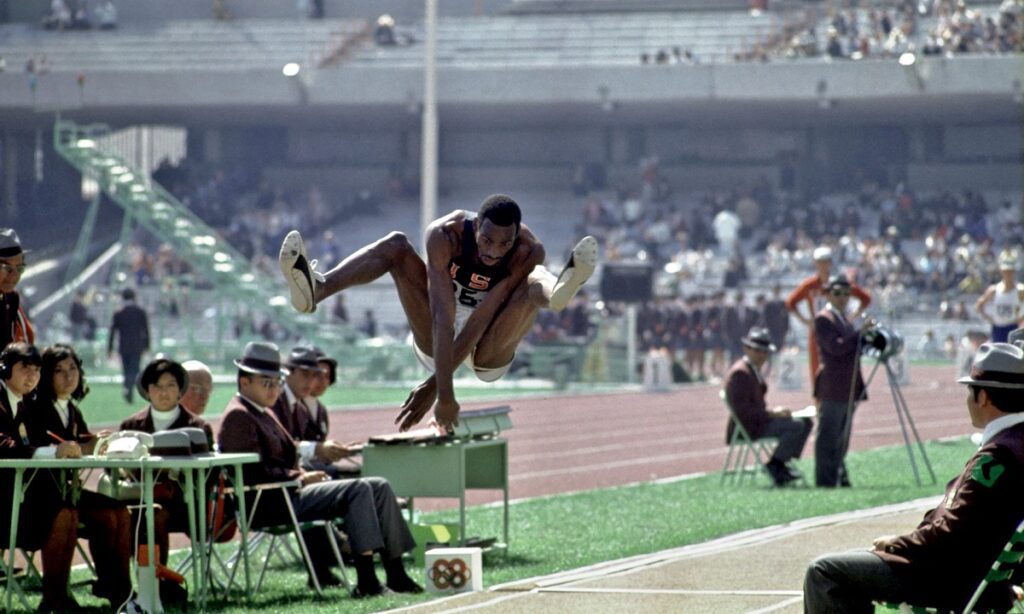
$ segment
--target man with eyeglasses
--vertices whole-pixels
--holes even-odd
[[[822,361],[814,379],[814,396],[818,401],[818,428],[815,445],[815,463],[816,485],[822,487],[851,486],[844,460],[849,444],[853,412],[858,402],[868,399],[860,368],[860,335],[876,324],[868,317],[857,327],[845,313],[851,297],[851,283],[844,274],[830,276],[825,288],[828,303],[815,317],[813,322]]]
[[[320,353],[310,346],[296,346],[291,350],[284,366],[288,373],[279,396],[271,408],[280,422],[298,444],[297,448],[302,468],[309,471],[318,470],[327,472],[332,478],[337,476],[337,470],[333,469],[333,464],[350,455],[348,448],[340,443],[327,438],[327,433],[322,431],[312,409],[307,403],[320,375]]]
[[[811,381],[813,382],[818,372],[820,357],[813,319],[827,304],[827,291],[825,287],[831,275],[833,256],[832,249],[827,246],[819,246],[812,253],[816,273],[804,279],[785,300],[785,307],[802,322],[808,326],[807,350]],[[859,303],[853,317],[860,317],[871,303],[871,295],[855,284],[850,283],[851,294]],[[806,305],[806,314],[800,309],[800,305]]]
[[[198,360],[188,360],[181,364],[188,375],[188,387],[178,403],[196,416],[201,416],[205,411],[212,392],[213,382],[211,370],[206,364]]]
[[[288,371],[282,366],[277,345],[265,342],[249,342],[241,358],[236,360],[238,393],[228,404],[223,417],[218,437],[221,452],[254,452],[260,454],[261,462],[245,465],[246,485],[296,481],[300,484],[287,493],[299,521],[343,519],[357,574],[357,585],[353,592],[353,597],[366,597],[384,594],[388,590],[395,592],[417,593],[424,590],[407,575],[401,556],[416,547],[389,483],[381,478],[333,480],[323,471],[306,471],[299,468],[298,444],[282,425],[271,409],[281,393],[282,377]],[[337,586],[342,582],[330,572],[333,555],[321,531],[315,530],[306,541],[319,586]],[[265,491],[253,515],[253,527],[273,526],[288,523],[287,508],[277,491]],[[379,583],[374,566],[373,553],[380,553],[386,575],[386,588]]]
[[[12,342],[19,341],[34,345],[34,332],[16,287],[25,269],[25,251],[16,232],[11,228],[0,228],[0,350]]]

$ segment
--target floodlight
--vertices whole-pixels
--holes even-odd
[[[282,69],[283,75],[287,77],[294,77],[298,75],[301,69],[300,65],[297,63],[291,62],[284,65]]]

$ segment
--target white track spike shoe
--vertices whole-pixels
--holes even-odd
[[[308,259],[301,235],[298,231],[291,231],[286,236],[282,244],[279,256],[279,264],[289,288],[292,306],[298,311],[304,313],[312,313],[316,311],[315,292],[317,285],[325,280],[324,275],[316,271],[317,261]]]
[[[574,247],[568,263],[559,276],[555,284],[549,303],[549,308],[554,311],[562,311],[594,272],[598,259],[598,242],[593,236],[586,236]]]

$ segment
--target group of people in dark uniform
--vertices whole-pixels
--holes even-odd
[[[708,294],[696,293],[680,299],[664,299],[644,304],[639,311],[637,321],[637,336],[640,349],[647,351],[654,349],[667,349],[676,361],[677,379],[684,381],[698,381],[713,376],[725,376],[729,362],[743,356],[743,338],[753,327],[762,327],[768,330],[773,344],[778,348],[783,347],[789,331],[789,317],[777,287],[770,298],[758,293],[751,305],[742,291],[737,291],[730,298],[722,289]]]

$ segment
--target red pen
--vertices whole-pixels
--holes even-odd
[[[54,440],[59,443],[63,443],[65,440],[53,432],[48,430],[47,433]]]

